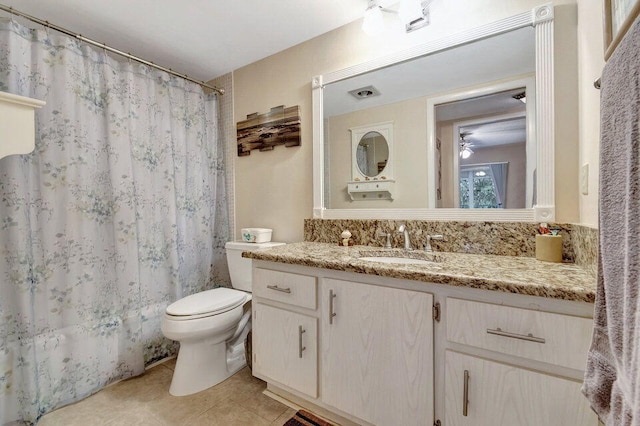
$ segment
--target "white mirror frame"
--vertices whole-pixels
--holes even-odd
[[[555,221],[554,136],[554,44],[553,5],[545,4],[523,13],[418,46],[407,50],[313,78],[312,83],[313,125],[313,174],[314,202],[313,217],[328,219],[389,219],[487,221],[550,222]],[[443,208],[401,209],[326,209],[324,196],[325,156],[323,114],[323,89],[325,85],[378,69],[481,39],[504,33],[529,26],[535,27],[535,46],[536,56],[535,67],[536,95],[535,114],[537,203],[532,209],[465,209]],[[432,180],[432,160],[429,158],[429,175]]]

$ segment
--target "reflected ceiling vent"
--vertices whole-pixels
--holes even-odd
[[[368,86],[353,90],[349,91],[349,93],[357,99],[361,100],[364,99],[380,95],[380,93],[374,86],[370,85],[371,86]]]

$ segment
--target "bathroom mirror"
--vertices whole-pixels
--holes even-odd
[[[316,77],[312,80],[314,116],[314,218],[398,218],[434,220],[485,220],[552,221],[555,213],[554,199],[553,54],[553,7],[546,5],[534,9],[532,13],[524,13],[419,46],[403,52]],[[445,142],[438,136],[436,108],[452,103],[522,88],[526,91],[526,104],[520,122],[525,124],[526,144],[524,188],[517,207],[506,204],[492,208],[465,208],[460,205],[460,145],[452,136],[446,143],[458,154],[445,156],[441,149]],[[336,155],[350,137],[348,130],[373,121],[393,121],[396,141],[388,150],[398,166],[394,174],[395,194],[392,201],[375,199],[355,202],[347,197],[345,186],[354,177],[351,165],[357,162],[357,148],[351,157]],[[473,126],[475,121],[495,113],[480,112],[457,117],[457,129]],[[449,193],[443,193],[442,176],[446,168],[458,185],[450,185]],[[498,123],[507,119],[493,117],[484,124]],[[516,111],[501,111],[502,115],[520,113]],[[361,174],[370,178],[375,169]],[[507,173],[523,167],[513,165]],[[444,196],[456,202],[443,203]],[[494,160],[477,164],[502,162]]]
[[[355,156],[356,160],[357,171],[366,177],[372,178],[377,176],[383,174],[388,162],[389,150],[387,141],[383,135],[375,131],[371,131],[362,136],[356,147],[356,152]]]

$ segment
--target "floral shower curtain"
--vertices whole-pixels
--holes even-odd
[[[36,150],[31,154],[0,159],[0,424],[33,423],[46,412],[89,395],[110,382],[141,373],[148,364],[175,352],[175,345],[161,336],[160,321],[167,305],[178,298],[228,281],[223,245],[229,236],[224,179],[224,153],[217,132],[217,97],[204,94],[199,86],[134,63],[118,62],[101,51],[56,33],[26,28],[15,22],[0,21],[0,90],[44,100],[48,103],[36,116]]]

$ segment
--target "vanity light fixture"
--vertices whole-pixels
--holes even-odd
[[[371,36],[379,34],[384,28],[384,18],[382,12],[398,14],[406,33],[408,33],[424,27],[430,23],[429,16],[429,5],[434,0],[400,0],[398,11],[382,7],[379,3],[380,0],[369,0],[367,8],[364,14],[362,29],[366,34]]]
[[[514,99],[519,100],[523,103],[526,104],[526,92],[522,92],[512,96]]]
[[[378,4],[376,0],[370,0],[367,8],[364,14],[364,17],[362,25],[362,29],[367,35],[372,36],[378,34],[383,30],[384,26],[384,19],[382,13],[383,9]]]

